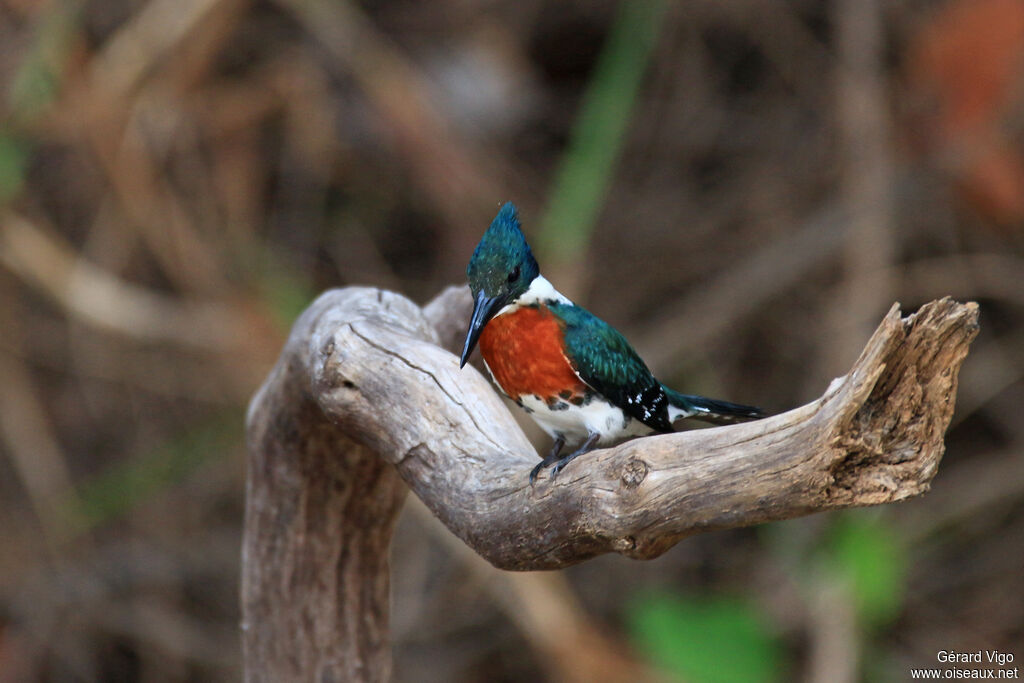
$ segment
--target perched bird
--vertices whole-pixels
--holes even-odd
[[[464,366],[477,343],[490,374],[503,393],[525,410],[554,441],[551,451],[529,474],[532,485],[541,469],[550,466],[552,479],[573,459],[599,445],[609,445],[633,436],[672,431],[675,420],[689,417],[720,424],[764,417],[759,408],[675,392],[659,382],[619,331],[560,293],[539,272],[539,267],[521,231],[515,205],[505,203],[473,252],[467,271],[474,307],[459,365]],[[567,443],[577,449],[562,457],[561,450]]]

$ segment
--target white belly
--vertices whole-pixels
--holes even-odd
[[[561,433],[569,445],[581,442],[591,433],[601,434],[598,443],[602,445],[609,445],[630,437],[649,434],[652,430],[642,423],[625,415],[621,409],[596,396],[581,407],[560,400],[552,410],[544,401],[532,396],[523,396],[520,400],[522,405],[542,429],[554,438]]]

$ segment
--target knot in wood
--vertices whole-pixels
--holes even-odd
[[[630,458],[622,469],[620,479],[624,487],[629,488],[636,488],[646,477],[649,471],[649,465],[644,461],[637,458]]]

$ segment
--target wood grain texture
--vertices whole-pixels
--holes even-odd
[[[926,492],[943,453],[943,436],[953,412],[958,370],[977,331],[977,306],[941,299],[904,318],[893,305],[852,369],[812,403],[757,422],[643,438],[582,456],[552,482],[544,476],[531,488],[526,476],[538,457],[487,380],[471,365],[461,370],[451,349],[458,349],[471,305],[466,287],[448,289],[422,310],[400,295],[364,287],[326,292],[298,319],[277,365],[252,402],[248,418],[249,463],[242,589],[243,625],[247,680],[378,680],[387,676],[387,548],[406,484],[450,530],[496,567],[515,570],[554,569],[607,552],[652,559],[689,534],[784,519],[834,508],[893,502]]]

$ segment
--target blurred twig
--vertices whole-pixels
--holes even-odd
[[[654,368],[671,367],[681,362],[728,330],[745,316],[756,313],[766,302],[806,279],[812,270],[830,262],[843,246],[842,230],[843,214],[833,206],[808,219],[791,234],[778,240],[704,284],[699,290],[663,307],[662,315],[636,335],[637,345],[647,362]],[[686,330],[685,336],[678,335],[679,330]],[[671,345],[662,343],[666,339],[672,340]]]
[[[958,411],[954,418],[953,424],[959,423],[1010,387],[1024,378],[1024,332],[1017,331],[1006,338],[1001,337],[980,346],[978,354],[972,363],[967,367],[961,381],[963,400],[958,405]],[[1018,438],[1024,438],[1023,428],[1015,408],[1007,420],[1007,427],[1011,433],[1016,432]]]
[[[461,248],[476,241],[483,220],[501,200],[508,198],[508,180],[494,157],[482,158],[457,132],[439,109],[427,83],[413,63],[375,26],[358,6],[348,0],[277,0],[280,5],[288,9],[362,88],[412,165],[412,178],[425,192],[454,232],[453,239],[438,251],[457,273],[465,266]]]
[[[926,257],[893,267],[881,277],[898,282],[901,295],[911,300],[925,300],[940,292],[955,296],[969,296],[989,298],[1024,307],[1024,258],[1011,253],[979,252],[964,252],[953,255]],[[878,273],[868,272],[859,277],[874,278]]]
[[[151,0],[144,4],[139,12],[105,43],[102,52],[91,61],[89,81],[90,87],[102,93],[103,99],[119,99],[129,96],[157,64],[190,34],[200,28],[218,6],[226,4],[225,0]]]
[[[1010,509],[1024,494],[1024,459],[1019,442],[1007,450],[987,453],[984,457],[967,462],[951,464],[943,474],[936,479],[932,492],[927,499],[908,506],[899,516],[902,532],[909,543],[922,543],[937,532],[970,519],[989,519],[995,524],[1001,515],[992,512],[1000,507]]]
[[[892,300],[893,282],[883,275],[894,261],[899,247],[893,225],[893,190],[895,177],[884,70],[884,20],[881,0],[836,0],[833,6],[837,30],[836,107],[843,162],[841,181],[842,201],[851,221],[844,227],[844,280],[840,282],[837,306],[832,307],[835,342],[824,362],[826,376],[841,371],[859,351],[860,341],[870,330],[870,320],[877,316]],[[869,272],[875,275],[869,279],[856,276]]]
[[[88,76],[70,88],[63,107],[51,116],[51,125],[76,141],[86,141],[95,153],[120,204],[168,276],[185,292],[209,292],[226,288],[216,258],[190,218],[189,212],[162,176],[151,146],[168,147],[181,109],[173,98],[177,94],[166,82],[156,78],[149,89],[142,89],[148,79],[184,42],[194,47],[202,43],[194,37],[210,35],[211,27],[220,26],[246,0],[153,0],[145,5],[105,43],[99,55],[89,62]],[[203,61],[200,57],[187,62],[199,66]]]
[[[8,211],[0,224],[0,262],[30,285],[49,295],[72,316],[98,328],[143,341],[161,341],[209,351],[221,352],[246,341],[249,322],[224,305],[212,303],[183,303],[126,282],[79,258],[73,250],[54,235],[48,234],[17,214]]]
[[[75,498],[75,491],[65,455],[57,439],[53,425],[31,376],[21,359],[4,349],[0,351],[0,432],[13,468],[18,475],[33,507],[50,550],[54,550],[66,536],[67,527],[59,512],[59,505]],[[6,335],[16,343],[19,332],[14,321],[7,319],[8,314],[0,314]]]
[[[811,683],[851,683],[857,680],[858,645],[859,637],[856,621],[856,612],[848,588],[841,583],[819,576],[811,588],[808,598],[810,602],[807,613],[810,648],[806,682]]]

